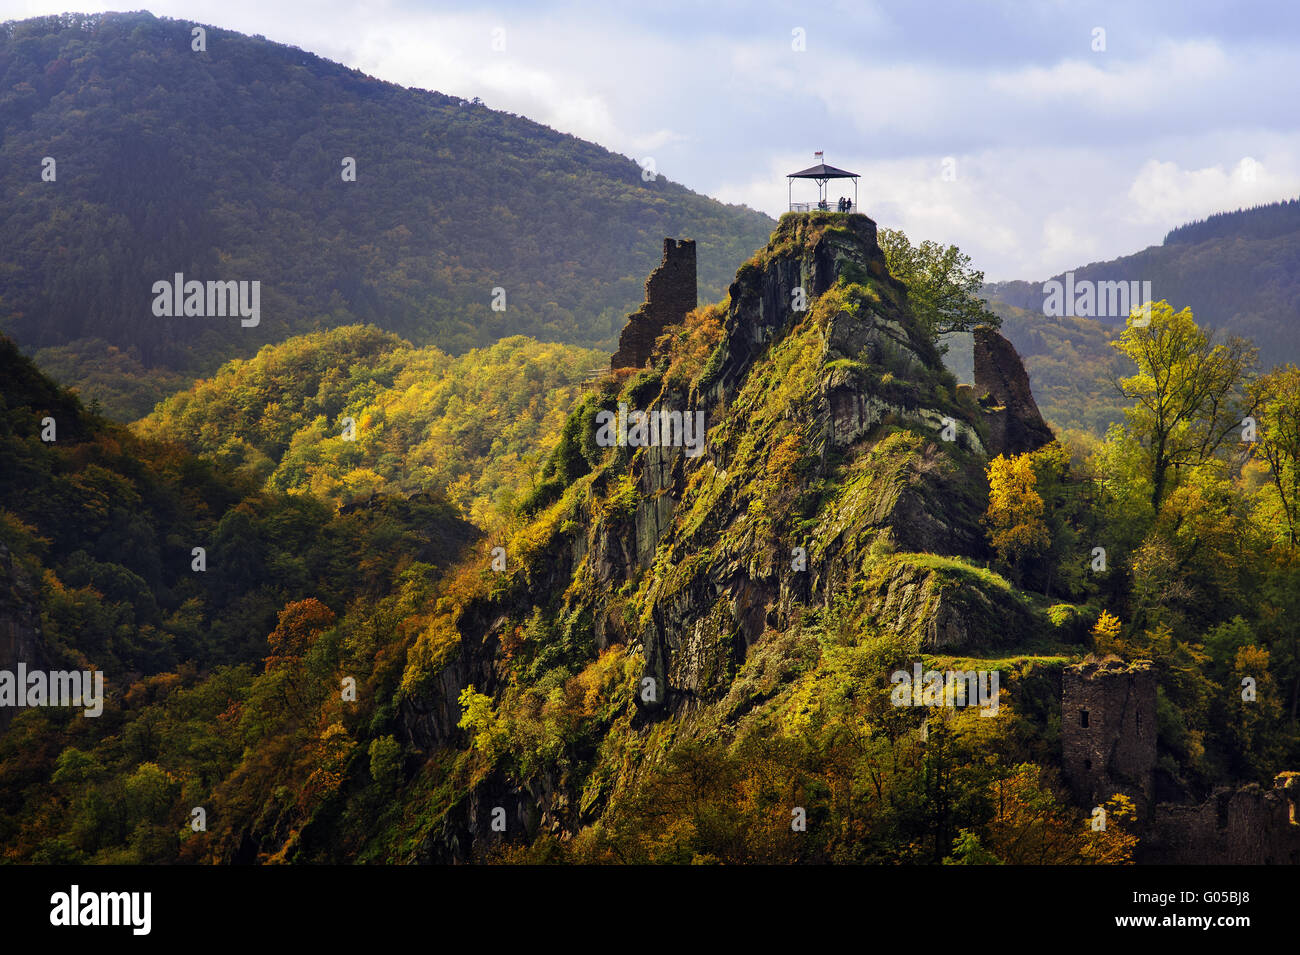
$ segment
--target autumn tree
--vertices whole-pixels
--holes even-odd
[[[329,725],[321,732],[318,739],[311,748],[311,762],[314,767],[298,794],[298,803],[301,808],[305,808],[335,791],[342,782],[349,757],[356,744],[342,724],[337,722]]]
[[[273,670],[301,659],[311,645],[321,634],[334,625],[335,613],[314,597],[288,604],[280,611],[277,626],[267,637],[271,653],[265,659],[267,670]]]
[[[1243,339],[1234,336],[1216,345],[1213,333],[1198,328],[1188,307],[1176,313],[1167,302],[1161,301],[1134,310],[1118,339],[1111,344],[1137,364],[1137,373],[1114,382],[1124,397],[1137,403],[1126,412],[1129,430],[1148,455],[1152,506],[1157,512],[1181,470],[1193,468],[1215,458],[1230,434],[1237,432],[1253,406],[1244,393],[1244,380],[1255,364],[1256,350]]]
[[[983,844],[999,863],[1019,865],[1048,865],[1078,863],[1082,840],[1074,814],[1052,791],[1040,784],[1041,768],[1033,763],[1024,763],[1014,767],[1009,773],[993,781],[989,789],[993,811]]]
[[[1189,625],[1193,630],[1217,618],[1250,611],[1254,601],[1251,593],[1263,543],[1257,523],[1252,520],[1250,503],[1229,480],[1203,469],[1167,493],[1160,509],[1140,545],[1134,550],[1131,560],[1131,583],[1135,623],[1145,627],[1163,621],[1178,630]]]
[[[1236,648],[1224,694],[1216,695],[1218,725],[1224,737],[1224,751],[1233,775],[1266,783],[1286,760],[1284,736],[1277,731],[1282,722],[1282,696],[1274,679],[1268,650],[1258,646],[1249,645]]]
[[[1001,558],[1014,568],[1018,568],[1023,560],[1045,551],[1050,545],[1050,536],[1044,518],[1044,503],[1036,488],[1037,481],[1030,454],[1008,456],[1000,454],[988,464],[989,504],[984,520],[989,529],[991,541]]]
[[[1091,635],[1096,652],[1103,655],[1131,656],[1128,647],[1121,645],[1119,640],[1122,629],[1122,623],[1118,617],[1103,608],[1091,631]]]
[[[1093,818],[1099,818],[1105,822],[1097,828],[1090,819],[1081,852],[1081,861],[1090,864],[1119,865],[1132,864],[1133,853],[1139,840],[1130,830],[1136,823],[1137,816],[1136,807],[1132,799],[1125,794],[1115,794],[1100,807],[1105,814]]]
[[[1072,474],[1070,449],[1058,441],[1053,441],[1029,454],[1035,484],[1034,489],[1041,499],[1048,543],[1033,567],[1041,572],[1036,575],[1035,586],[1040,586],[1049,598],[1058,580],[1067,595],[1079,594],[1087,585],[1084,565],[1077,559],[1085,533],[1090,541],[1098,520],[1091,496],[1090,482],[1080,480]]]

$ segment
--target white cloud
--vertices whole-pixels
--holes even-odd
[[[1089,59],[1070,58],[1046,67],[1034,65],[992,74],[987,81],[988,91],[1013,102],[1049,106],[1074,105],[1092,111],[1144,112],[1178,99],[1186,99],[1193,91],[1225,80],[1230,68],[1229,60],[1216,42],[1203,40],[1160,43],[1152,53],[1128,60],[1115,52],[1094,53]]]
[[[1277,169],[1254,157],[1243,157],[1230,166],[1218,165],[1197,169],[1183,169],[1175,162],[1150,159],[1139,170],[1127,194],[1132,204],[1126,219],[1131,222],[1176,224],[1217,212],[1260,204],[1300,193],[1300,172],[1293,153],[1281,161],[1285,166]]]

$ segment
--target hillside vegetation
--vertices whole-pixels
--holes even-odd
[[[0,25],[0,163],[13,172],[0,182],[0,329],[46,362],[107,412],[126,421],[147,413],[160,396],[158,367],[193,378],[298,333],[366,322],[454,355],[516,334],[612,350],[627,313],[641,303],[644,277],[658,261],[664,235],[696,239],[702,300],[720,298],[737,265],[766,239],[773,221],[758,212],[712,201],[660,176],[646,182],[637,162],[517,116],[459,99],[382,82],[298,49],[208,26],[205,53],[191,50],[191,23],[134,13],[45,17]],[[261,281],[261,320],[255,328],[231,318],[158,318],[152,313],[152,285],[179,272],[188,279]],[[111,347],[124,377],[105,378],[96,368]],[[356,159],[356,181],[343,182],[343,158]],[[42,181],[43,158],[55,159],[56,181]],[[492,308],[497,288],[504,290],[504,311]]]
[[[306,425],[365,402],[378,465],[456,418],[431,412],[477,396],[403,369],[452,361],[370,328],[348,328],[273,348],[221,372],[222,389],[202,383],[132,433],[91,417],[8,346],[0,386],[12,431],[2,434],[8,618],[37,615],[59,661],[104,666],[108,699],[98,720],[57,708],[23,709],[0,739],[0,830],[6,859],[48,862],[401,862],[424,861],[1037,863],[1129,862],[1141,848],[1130,802],[1110,800],[1108,829],[1093,832],[1059,778],[1060,668],[1089,654],[1152,660],[1160,682],[1158,790],[1163,798],[1203,797],[1221,782],[1262,781],[1300,759],[1297,516],[1300,446],[1288,442],[1300,398],[1300,370],[1253,378],[1248,346],[1208,340],[1186,311],[1157,307],[1150,329],[1126,328],[1117,341],[1134,363],[1123,420],[1103,441],[992,455],[985,406],[943,368],[935,341],[884,264],[870,219],[816,214],[785,217],[767,246],[741,267],[729,298],[668,329],[649,368],[604,375],[579,393],[561,427],[537,426],[553,448],[512,518],[481,542],[436,494],[380,495],[346,506],[268,487]],[[897,703],[890,674],[916,666],[1000,672],[997,719],[975,706],[940,711]],[[601,445],[596,416],[622,405],[705,418],[707,447]],[[465,360],[528,380],[530,342],[505,342]],[[342,442],[311,440],[327,482],[354,469]],[[1246,453],[1222,426],[1249,406],[1264,436]],[[168,427],[226,458],[217,466],[148,434]],[[532,414],[564,392],[542,362]],[[1257,707],[1231,706],[1246,674],[1259,682]],[[1172,431],[1146,411],[1154,401],[1182,407]],[[210,541],[208,574],[190,569],[193,540]],[[44,416],[65,421],[54,444],[38,437]],[[809,291],[807,311],[790,310],[794,286]],[[402,408],[421,427],[387,428]]]
[[[141,435],[180,443],[233,472],[245,474],[269,490],[308,494],[340,506],[382,495],[429,491],[446,495],[480,526],[486,526],[536,484],[536,473],[554,446],[572,403],[581,392],[584,378],[607,369],[607,354],[570,345],[544,344],[518,336],[453,357],[434,347],[416,348],[392,334],[370,327],[350,326],[266,346],[252,359],[231,361],[215,375],[166,400],[134,429]]]

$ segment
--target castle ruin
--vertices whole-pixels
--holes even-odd
[[[1300,772],[1278,773],[1270,790],[1255,783],[1217,788],[1203,803],[1154,802],[1157,727],[1155,718],[1156,684],[1152,662],[1107,660],[1064,667],[1062,683],[1062,766],[1076,803],[1089,810],[1120,792],[1132,798],[1138,808],[1139,862],[1152,864],[1300,864]]]
[[[645,284],[646,298],[641,307],[631,315],[620,336],[618,349],[611,359],[611,368],[638,368],[647,365],[653,351],[655,342],[666,327],[681,323],[689,312],[697,307],[696,249],[694,240],[665,238],[662,263],[651,273]]]
[[[1141,817],[1145,817],[1153,802],[1156,759],[1156,680],[1151,661],[1139,661],[1129,664],[1111,660],[1067,666],[1063,673],[1062,722],[1062,761],[1065,777],[1077,801],[1086,806],[1097,806],[1119,792],[1133,799]]]
[[[1163,803],[1157,805],[1150,832],[1142,844],[1142,862],[1156,864],[1190,863],[1228,865],[1261,864],[1300,865],[1300,773],[1284,772],[1276,776],[1270,790],[1253,783],[1235,788],[1218,787],[1204,803],[1187,805]]]

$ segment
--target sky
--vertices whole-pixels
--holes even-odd
[[[252,0],[152,0],[153,14],[231,29],[297,46],[388,81],[469,98],[599,143],[701,193],[778,215],[787,208],[787,173],[812,165],[816,149],[833,165],[860,173],[860,206],[881,225],[962,248],[989,280],[1035,279],[1158,244],[1171,227],[1216,212],[1300,196],[1300,4],[1153,0],[1136,3],[827,0],[818,4],[710,2],[435,3],[386,0],[315,0],[305,3]],[[121,9],[120,5],[32,0],[0,0],[0,21],[52,13]],[[803,183],[795,200],[815,198],[815,185]]]

